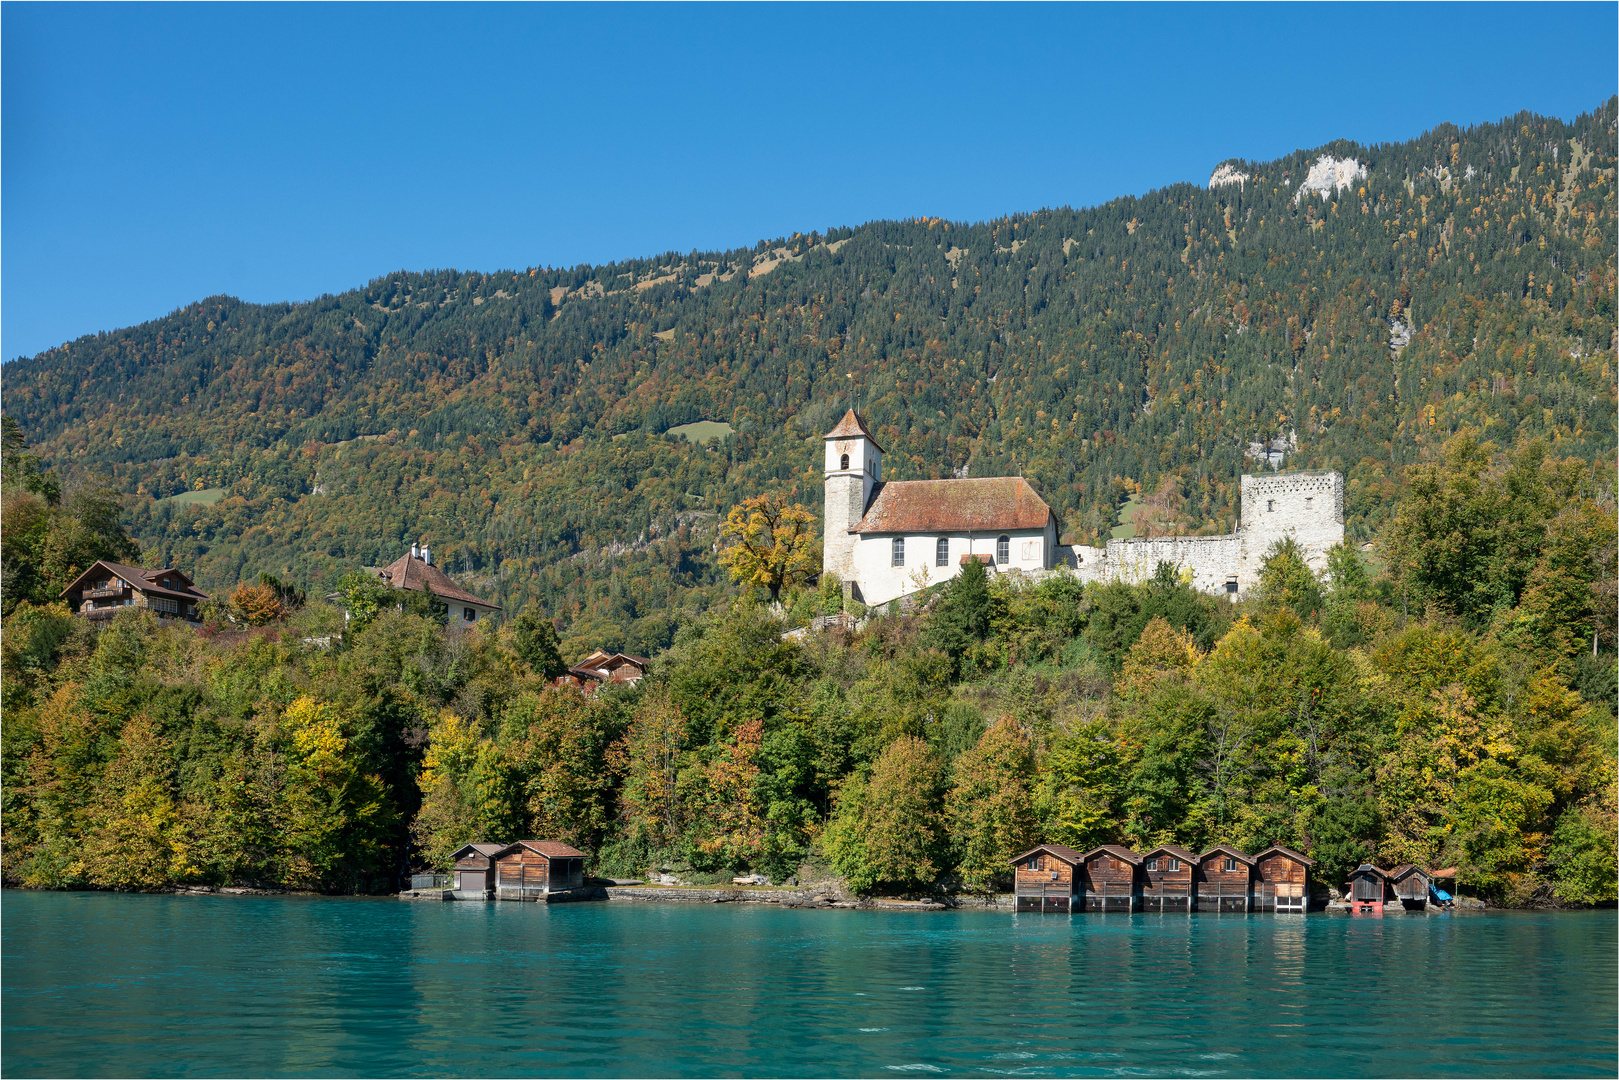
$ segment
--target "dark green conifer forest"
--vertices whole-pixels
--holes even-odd
[[[1007,854],[1032,841],[1296,845],[1332,880],[1360,858],[1458,865],[1464,891],[1502,903],[1594,903],[1614,900],[1614,579],[1616,98],[1571,123],[1530,114],[1384,146],[1333,143],[1270,162],[1225,162],[1244,179],[974,223],[927,219],[815,230],[728,252],[672,253],[597,267],[401,272],[311,303],[256,305],[216,296],[140,326],[86,337],[4,366],[3,872],[12,883],[137,888],[196,881],[379,892],[469,840],[547,835],[586,847],[597,873],[835,873],[861,891],[988,889],[1003,884]],[[784,617],[724,573],[721,526],[732,506],[768,492],[819,511],[821,436],[853,404],[885,446],[890,479],[1024,474],[1057,512],[1066,543],[1101,543],[1119,525],[1147,533],[1229,533],[1255,452],[1282,450],[1284,467],[1343,471],[1348,539],[1319,578],[1286,547],[1271,552],[1262,589],[1239,605],[1192,592],[1168,569],[1141,585],[965,578],[847,634],[781,635],[840,603],[835,581],[786,591]],[[132,612],[96,632],[54,600],[94,558],[133,559],[184,568],[218,599],[201,634]],[[461,584],[503,606],[506,620],[455,633],[432,605],[369,604],[352,622],[320,599],[361,566],[389,563],[421,538]],[[594,647],[655,657],[640,686],[587,696],[549,685],[559,667]],[[1356,160],[1366,172],[1321,193],[1300,188],[1322,157]]]

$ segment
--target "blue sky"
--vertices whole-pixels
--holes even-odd
[[[1486,123],[1525,109],[1570,118],[1599,104],[1619,88],[1619,7],[1612,5],[935,6],[89,5],[8,3],[0,14],[0,357],[27,356],[80,335],[138,323],[220,292],[255,301],[298,300],[351,288],[397,268],[505,269],[737,246],[802,230],[925,214],[972,221],[1043,206],[1086,205],[1184,180],[1203,181],[1222,158],[1266,159],[1341,137],[1372,143],[1408,139],[1441,122]]]

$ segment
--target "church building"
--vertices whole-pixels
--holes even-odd
[[[969,558],[983,562],[992,572],[1045,570],[1053,567],[1057,541],[1056,517],[1028,482],[1019,477],[902,481],[883,481],[882,448],[852,408],[825,437],[825,524],[822,571],[837,574],[855,599],[875,606],[954,577]]]

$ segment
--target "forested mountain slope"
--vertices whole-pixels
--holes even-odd
[[[914,219],[797,235],[745,250],[666,255],[589,268],[389,274],[363,289],[302,304],[253,305],[218,296],[138,327],[88,337],[4,366],[4,408],[51,467],[102,474],[130,496],[126,519],[153,559],[191,567],[205,589],[268,570],[320,590],[352,567],[394,559],[414,538],[427,538],[452,574],[512,610],[541,604],[572,642],[652,651],[668,643],[681,608],[704,608],[721,587],[711,551],[715,513],[765,488],[795,489],[801,502],[819,503],[819,437],[851,401],[865,409],[895,478],[1022,473],[1037,484],[1075,541],[1105,536],[1127,494],[1154,493],[1154,529],[1229,531],[1250,443],[1280,439],[1288,467],[1344,469],[1349,478],[1349,533],[1365,537],[1382,525],[1400,466],[1427,459],[1459,429],[1503,445],[1540,435],[1557,455],[1593,459],[1614,454],[1615,99],[1572,123],[1527,114],[1465,131],[1445,124],[1409,143],[1368,147],[1341,141],[1266,163],[1228,162],[1226,185],[1176,185],[1092,208],[1047,210],[979,224]],[[702,445],[665,435],[670,427],[701,419],[729,422],[733,435]],[[1324,155],[1338,161],[1342,184],[1300,193]],[[224,487],[216,503],[178,503],[170,495]]]

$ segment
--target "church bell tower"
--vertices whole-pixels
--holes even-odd
[[[859,538],[848,532],[863,518],[875,486],[882,481],[881,458],[883,450],[869,431],[860,415],[850,408],[836,427],[824,436],[825,454],[825,508],[822,571],[835,573],[846,583],[854,580],[854,551]]]

